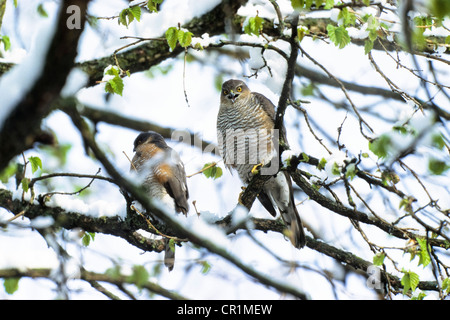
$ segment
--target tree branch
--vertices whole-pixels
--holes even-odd
[[[133,119],[119,114],[118,113],[94,108],[85,105],[79,111],[80,115],[89,119],[95,123],[102,122],[139,131],[154,131],[160,133],[165,138],[170,139],[177,138],[173,136],[174,132],[179,131],[174,128],[167,127],[163,127],[157,124],[137,119]],[[189,145],[199,147],[203,151],[216,154],[217,147],[211,142],[203,140],[194,133],[189,132],[189,140],[183,139],[180,141]],[[64,106],[64,99],[60,99],[57,103],[58,108],[63,110]]]
[[[76,228],[80,228],[89,232],[98,232],[123,238],[132,245],[148,252],[160,252],[164,250],[164,242],[161,240],[151,240],[144,237],[134,230],[147,228],[145,221],[136,215],[134,218],[128,217],[124,221],[116,217],[106,217],[96,218],[73,212],[69,212],[59,207],[47,207],[34,204],[28,207],[27,203],[17,200],[12,200],[12,194],[9,190],[0,189],[0,206],[14,213],[27,209],[25,216],[31,219],[42,216],[49,216],[53,218],[55,222],[54,226],[58,226],[70,230]],[[349,265],[356,270],[367,272],[368,267],[373,263],[364,260],[351,253],[334,247],[324,242],[307,236],[307,245],[310,249],[315,250],[328,256],[338,261]],[[251,218],[251,222],[256,230],[266,232],[270,231],[274,232],[283,233],[285,226],[281,220]],[[46,271],[40,271],[40,269],[31,269],[22,274],[15,271],[0,270],[0,278],[19,277],[46,277]],[[117,284],[126,282],[124,278],[117,278],[111,279],[108,275],[97,274],[91,278],[81,276],[80,279],[88,281],[103,281]],[[382,281],[390,283],[395,288],[402,288],[401,282],[397,277],[387,273],[383,273]],[[228,231],[232,226],[231,215],[229,215],[216,222],[217,225]],[[421,290],[437,290],[437,286],[435,282],[421,281],[418,286]],[[155,289],[149,285],[143,286],[158,294],[165,291]],[[232,231],[235,232],[242,229],[246,230],[246,226],[240,226]],[[162,294],[163,296],[170,297],[169,294]],[[148,232],[153,232],[149,228]],[[118,281],[112,282],[110,280]]]
[[[136,284],[131,277],[124,275],[117,275],[111,276],[88,271],[81,269],[80,274],[73,279],[79,279],[90,283],[95,282],[105,282],[113,284],[117,286],[121,286],[125,284]],[[44,278],[52,280],[55,278],[52,275],[53,270],[48,268],[38,268],[22,270],[23,269],[10,268],[8,269],[0,269],[0,278],[20,278],[24,277],[37,278]],[[140,288],[144,288],[156,294],[175,300],[187,300],[184,296],[178,294],[172,291],[168,290],[153,282],[148,281],[139,285]]]
[[[148,70],[152,66],[157,65],[164,60],[175,57],[184,52],[184,48],[177,46],[172,52],[166,41],[156,40],[151,40],[130,50],[116,54],[117,60],[121,68],[132,73]],[[188,29],[195,36],[200,36],[207,32],[211,36],[227,32],[226,28],[227,22],[233,29],[240,30],[239,22],[232,18],[240,7],[248,1],[246,0],[225,0],[210,11],[199,17],[193,19],[181,27]],[[109,65],[115,65],[116,62],[113,56],[106,57],[80,63],[75,65],[88,74],[89,78],[88,82],[88,86],[92,86],[103,77],[104,69]]]
[[[81,9],[81,25],[84,26],[86,9],[89,1],[79,0],[66,1],[61,5],[55,34],[49,47],[41,74],[31,89],[22,99],[0,126],[0,171],[4,168],[14,156],[31,147],[36,140],[36,136],[39,134],[41,121],[52,111],[52,106],[51,102],[59,96],[60,92],[64,85],[68,74],[72,68],[77,51],[78,41],[83,29],[78,29],[68,30],[66,23],[67,18],[66,13],[67,6],[76,5]]]

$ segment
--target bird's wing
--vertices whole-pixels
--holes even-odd
[[[252,94],[254,95],[264,111],[268,114],[273,121],[275,121],[276,116],[274,104],[267,98],[263,95],[259,93],[253,92]],[[284,124],[282,124],[280,135],[285,139],[283,139],[287,144],[286,131]]]
[[[189,210],[188,200],[189,193],[186,180],[186,176],[184,166],[178,154],[175,151],[171,150],[171,158],[169,161],[172,163],[165,163],[160,165],[160,171],[165,172],[164,177],[161,182],[164,187],[169,195],[174,199],[175,203],[176,211],[181,212],[186,215]]]
[[[275,107],[273,103],[267,98],[263,95],[259,93],[255,92],[252,92],[252,93],[255,97],[261,106],[264,111],[269,115],[272,120],[275,120]]]

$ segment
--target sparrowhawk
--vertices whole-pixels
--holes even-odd
[[[242,80],[229,80],[223,83],[217,120],[217,134],[219,151],[227,167],[236,169],[242,182],[247,185],[253,176],[252,172],[256,165],[274,163],[278,163],[279,152],[278,147],[278,134],[284,134],[284,128],[279,132],[275,130],[275,107],[270,100],[261,94],[251,91]],[[258,199],[270,214],[275,217],[276,213],[275,208],[277,207],[283,220],[290,230],[289,235],[290,240],[296,248],[301,248],[307,243],[302,223],[294,202],[292,183],[287,172],[278,170],[278,165],[259,194]]]
[[[179,155],[176,151],[169,147],[162,136],[155,132],[143,132],[134,140],[134,148],[135,154],[132,160],[131,170],[136,170],[138,174],[143,177],[143,185],[150,198],[160,200],[172,210],[178,212],[182,212],[185,216],[189,210],[189,205],[187,200],[189,196],[184,165]],[[165,253],[164,262],[170,271],[173,269],[175,256],[174,247],[170,248],[168,239],[164,237],[165,245]]]

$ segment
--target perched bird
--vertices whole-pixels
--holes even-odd
[[[242,80],[229,80],[223,83],[217,120],[217,134],[219,151],[227,167],[236,169],[243,183],[248,185],[253,175],[253,169],[259,165],[266,165],[272,162],[277,163],[279,155],[277,134],[284,134],[284,127],[281,133],[275,131],[275,107],[270,100],[261,94],[251,91]],[[279,171],[277,167],[272,176],[265,184],[257,198],[272,216],[276,216],[275,208],[277,207],[283,220],[290,230],[289,237],[293,245],[297,248],[305,247],[306,239],[302,223],[294,202],[292,183],[287,172]]]
[[[162,136],[154,131],[140,133],[134,141],[134,150],[135,154],[133,158],[130,170],[136,170],[138,174],[144,178],[143,186],[148,192],[150,198],[157,199],[161,201],[176,212],[180,212],[186,215],[189,210],[189,205],[187,200],[189,196],[184,165],[176,151],[169,147]],[[164,237],[166,244],[164,262],[170,271],[173,269],[175,256],[174,248],[170,248],[168,239]]]

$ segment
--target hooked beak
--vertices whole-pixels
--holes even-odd
[[[227,98],[231,100],[233,104],[234,103],[235,103],[236,98],[240,95],[238,94],[237,94],[232,91],[230,91],[230,92],[227,96]]]

